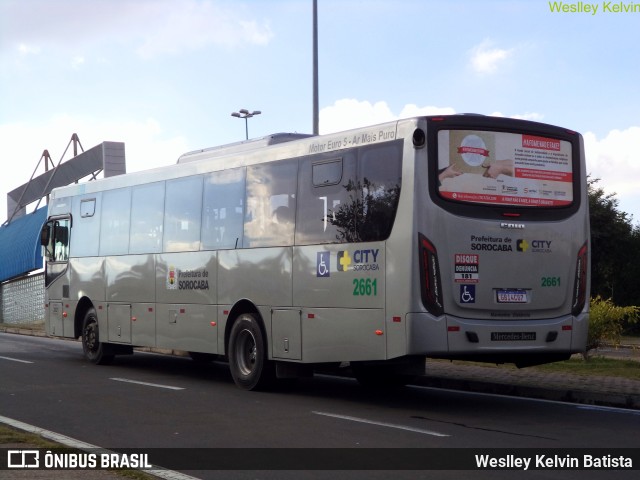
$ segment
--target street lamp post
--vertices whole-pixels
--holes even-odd
[[[239,112],[235,112],[231,113],[231,116],[243,119],[245,120],[245,128],[246,138],[248,141],[248,119],[254,116],[261,114],[261,111],[257,111],[257,110],[250,112],[246,109],[240,109]]]

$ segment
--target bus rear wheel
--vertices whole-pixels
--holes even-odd
[[[246,390],[263,389],[272,385],[275,378],[275,370],[272,363],[267,359],[267,350],[266,341],[255,314],[246,313],[241,315],[234,324],[231,330],[229,342],[229,361],[232,377],[237,386]]]
[[[87,311],[84,318],[82,332],[82,343],[84,355],[87,360],[95,364],[102,365],[110,364],[114,358],[114,354],[109,351],[108,345],[100,342],[98,320],[94,309],[92,308]]]

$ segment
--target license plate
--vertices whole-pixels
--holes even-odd
[[[497,290],[497,303],[527,303],[528,299],[527,290]]]

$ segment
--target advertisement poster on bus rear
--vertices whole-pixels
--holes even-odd
[[[573,199],[572,145],[567,141],[535,135],[498,132],[463,130],[440,130],[438,134],[438,178],[439,192],[442,197],[455,201],[512,206],[557,207],[571,204]]]

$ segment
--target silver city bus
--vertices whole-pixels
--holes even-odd
[[[49,335],[82,339],[85,357],[97,365],[141,346],[183,350],[195,358],[227,358],[235,383],[245,390],[264,386],[276,379],[310,374],[315,367],[350,363],[359,381],[373,383],[402,382],[425,367],[425,357],[513,363],[524,366],[560,360],[585,349],[588,324],[589,270],[589,223],[583,140],[577,132],[539,123],[471,114],[407,119],[361,129],[250,148],[217,148],[184,154],[176,165],[59,188],[50,195],[49,219],[41,232],[46,261],[46,326]]]

